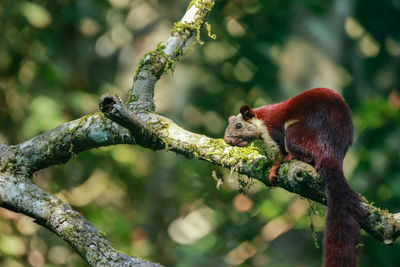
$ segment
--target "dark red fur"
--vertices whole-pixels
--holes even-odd
[[[344,176],[342,168],[343,158],[352,142],[353,134],[353,126],[351,120],[349,107],[341,96],[332,90],[323,88],[316,88],[304,92],[297,96],[283,102],[252,109],[255,116],[263,121],[268,130],[270,135],[279,146],[282,154],[292,156],[297,159],[307,162],[313,165],[324,180],[328,196],[328,210],[324,241],[324,255],[323,259],[325,267],[349,267],[358,266],[357,256],[360,239],[360,223],[363,219],[364,215],[360,206],[360,197],[349,186]],[[285,131],[284,124],[292,119],[299,121],[289,126]],[[244,109],[249,114],[250,110]],[[285,141],[287,150],[285,148]]]

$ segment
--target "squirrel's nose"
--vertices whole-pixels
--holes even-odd
[[[225,136],[224,139],[227,144],[231,145],[233,143],[233,139]]]

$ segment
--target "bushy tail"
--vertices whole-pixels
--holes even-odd
[[[323,244],[324,248],[323,267],[351,267],[358,266],[358,257],[361,238],[359,222],[363,221],[364,214],[360,206],[360,196],[350,188],[344,176],[341,164],[337,160],[322,160],[317,169],[319,173],[324,180],[328,196],[328,211],[326,221],[326,225]]]

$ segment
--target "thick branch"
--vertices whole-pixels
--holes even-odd
[[[69,206],[65,204],[60,200],[42,190],[29,179],[18,176],[14,176],[9,173],[0,173],[0,206],[25,214],[35,219],[37,223],[42,225],[55,233],[72,246],[90,266],[161,266],[149,262],[124,255],[111,246],[109,241],[105,235],[100,232],[81,215]]]
[[[66,162],[77,153],[101,146],[105,146],[117,144],[134,144],[135,140],[128,130],[109,120],[101,113],[85,116],[79,119],[64,124],[22,143],[16,146],[10,146],[8,150],[13,152],[13,157],[17,160],[19,168],[23,168],[30,173],[54,165],[61,164]],[[10,160],[13,158],[10,156]]]

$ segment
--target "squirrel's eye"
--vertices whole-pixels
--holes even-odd
[[[240,123],[237,123],[235,126],[236,129],[238,130],[242,128],[244,126]]]

